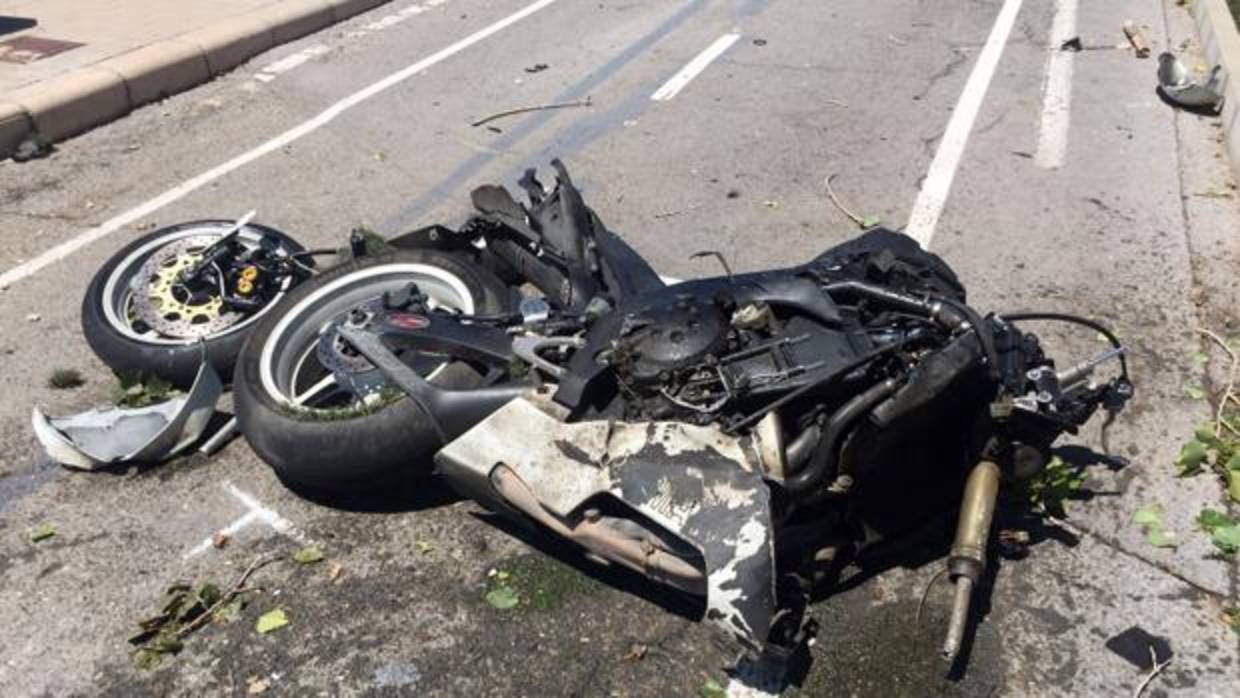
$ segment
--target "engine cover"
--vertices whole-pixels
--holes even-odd
[[[618,339],[619,354],[623,357],[624,371],[628,380],[637,385],[649,385],[665,380],[668,373],[686,366],[700,363],[726,348],[728,326],[722,310],[714,303],[683,294],[670,302],[657,304],[627,317]]]

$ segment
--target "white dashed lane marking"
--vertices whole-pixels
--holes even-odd
[[[737,33],[730,33],[719,37],[654,92],[651,96],[651,100],[658,101],[667,101],[672,99],[715,60],[728,50],[741,36]]]
[[[1070,116],[1074,52],[1059,49],[1062,43],[1076,35],[1077,0],[1059,0],[1051,29],[1038,144],[1034,160],[1038,166],[1049,169],[1059,168],[1063,165],[1067,150]]]

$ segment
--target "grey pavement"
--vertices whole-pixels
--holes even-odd
[[[155,225],[249,212],[312,246],[338,245],[356,224],[391,234],[428,222],[459,223],[468,213],[468,190],[564,156],[600,216],[667,274],[689,277],[717,271],[689,254],[715,248],[745,270],[800,262],[855,233],[855,226],[828,202],[821,181],[836,172],[835,191],[853,207],[898,226],[907,220],[946,125],[1003,2],[927,3],[911,0],[663,0],[643,3],[563,0],[359,104],[300,139],[234,170],[0,291],[0,445],[0,643],[0,695],[244,695],[253,677],[267,680],[269,695],[694,695],[708,679],[725,685],[733,650],[657,590],[621,576],[591,577],[588,562],[500,524],[426,480],[387,501],[325,507],[286,491],[242,441],[214,456],[114,474],[74,474],[44,463],[28,426],[33,404],[55,414],[106,399],[111,378],[80,337],[77,308],[92,272],[117,248]],[[1206,349],[1195,328],[1239,334],[1240,210],[1215,119],[1175,112],[1155,96],[1155,63],[1117,49],[1075,55],[1067,152],[1062,168],[1045,170],[1034,162],[1055,3],[1025,0],[971,134],[931,246],[957,269],[982,310],[1051,309],[1097,316],[1112,324],[1130,344],[1138,396],[1108,436],[1126,467],[1089,466],[1091,499],[1070,503],[1068,523],[1043,523],[1026,558],[997,564],[963,673],[947,679],[935,654],[948,604],[946,585],[931,588],[919,624],[917,606],[940,563],[903,561],[814,606],[821,627],[807,672],[786,695],[1129,696],[1147,674],[1105,648],[1106,640],[1135,625],[1169,640],[1176,656],[1144,695],[1240,696],[1240,638],[1218,620],[1223,606],[1237,601],[1237,562],[1216,557],[1191,522],[1203,506],[1225,506],[1220,487],[1208,477],[1174,479],[1174,455],[1209,406],[1184,396],[1185,383],[1218,381],[1221,357],[1202,369],[1190,355]],[[312,118],[331,104],[528,5],[519,0],[451,0],[378,29],[366,28],[416,2],[399,1],[267,53],[222,78],[64,143],[46,160],[0,163],[0,272],[13,268]],[[153,672],[133,668],[125,640],[173,580],[196,578],[228,583],[260,552],[291,550],[313,541],[343,570],[275,564],[256,577],[268,589],[235,625],[207,628]],[[1076,30],[1088,44],[1119,43],[1124,18],[1142,23],[1155,49],[1191,47],[1192,21],[1174,1],[1082,2]],[[489,570],[510,570],[549,599],[543,607],[502,613],[481,601]],[[226,547],[186,557],[202,540],[248,511],[229,484],[296,527],[292,536],[258,523],[239,530]],[[742,38],[671,101],[651,101],[650,94],[718,36],[730,31]],[[1182,543],[1175,550],[1151,548],[1131,521],[1133,511],[1160,503]],[[469,123],[494,111],[590,96],[593,106],[496,120],[499,133]],[[51,391],[44,382],[55,367],[78,367],[89,382],[76,392]],[[1080,354],[1098,347],[1095,337],[1046,329],[1056,352]],[[292,624],[270,636],[253,633],[258,612],[285,607]],[[56,525],[57,537],[32,546],[26,531],[43,521]],[[1096,422],[1076,442],[1100,451]],[[285,71],[268,68],[297,55],[309,57]]]

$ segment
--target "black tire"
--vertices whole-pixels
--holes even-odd
[[[197,339],[169,343],[145,340],[128,333],[116,324],[120,319],[114,310],[109,320],[108,304],[117,301],[108,294],[109,281],[123,266],[128,269],[138,265],[161,247],[159,241],[169,242],[194,231],[205,233],[230,227],[235,221],[219,220],[202,220],[165,227],[142,236],[120,250],[103,265],[92,279],[83,298],[81,316],[82,330],[92,350],[118,376],[158,377],[180,388],[189,388],[201,363],[202,350]],[[230,380],[237,357],[253,322],[244,322],[225,331],[202,339],[208,359],[225,382]],[[245,226],[245,232],[264,238],[270,238],[290,253],[303,252],[304,248],[290,237],[272,228],[251,223]]]
[[[361,293],[359,277],[369,274],[377,279],[368,291],[379,296],[379,283],[392,283],[400,265],[414,264],[437,268],[461,281],[469,293],[475,315],[509,311],[510,291],[495,276],[454,253],[432,250],[399,250],[353,260],[324,272],[293,290],[275,311],[256,323],[239,357],[234,388],[235,406],[240,428],[257,455],[270,466],[284,483],[301,492],[323,493],[372,490],[401,476],[430,473],[430,458],[440,445],[429,420],[419,407],[404,395],[374,410],[345,415],[335,414],[327,420],[289,406],[283,387],[273,391],[270,383],[277,382],[274,368],[267,369],[268,384],[264,384],[264,360],[273,367],[285,360],[300,351],[301,344],[285,337],[298,332],[294,319],[310,315],[346,293]],[[479,386],[482,376],[470,365],[458,361],[445,364],[431,379],[433,384],[459,389]],[[290,343],[287,349],[279,348],[282,341]]]

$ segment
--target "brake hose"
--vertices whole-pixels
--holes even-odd
[[[1110,329],[1098,322],[1090,319],[1065,313],[1045,312],[1019,312],[999,315],[1003,320],[1012,322],[1045,320],[1046,321],[1057,321],[1080,325],[1094,330],[1103,335],[1115,349],[1124,349],[1123,345],[1118,338]],[[1121,375],[1124,380],[1128,381],[1128,372],[1125,353],[1121,352],[1118,356],[1121,367]]]

